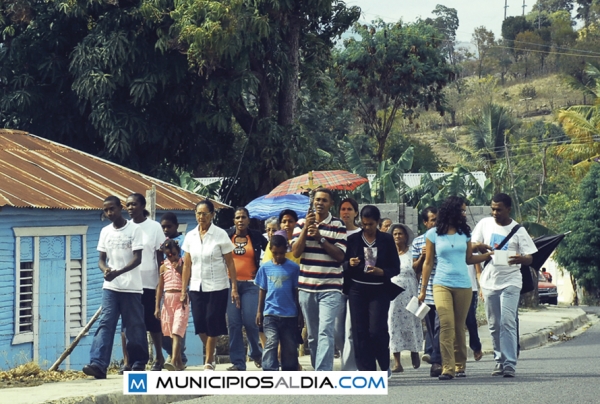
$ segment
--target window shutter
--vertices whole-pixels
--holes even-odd
[[[19,285],[19,297],[18,332],[21,333],[33,332],[33,287],[34,275],[33,262],[20,262],[19,277],[18,283]]]
[[[75,333],[76,334],[84,327],[83,298],[83,277],[82,264],[81,260],[71,260],[69,268],[69,279],[68,302],[68,312],[69,329],[71,330],[71,334]]]

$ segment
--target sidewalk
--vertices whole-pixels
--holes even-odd
[[[82,380],[53,383],[49,383],[34,387],[12,388],[2,389],[2,402],[13,404],[60,403],[113,403],[160,404],[194,398],[197,396],[148,396],[142,395],[125,397],[122,393],[123,377],[116,375],[109,375],[106,380],[80,379]],[[520,341],[522,350],[531,349],[546,344],[550,332],[556,335],[570,332],[588,322],[586,312],[581,308],[543,306],[537,310],[524,310],[519,312],[520,326]],[[479,333],[485,354],[492,354],[492,344],[487,324],[479,328]],[[305,370],[313,370],[310,364],[310,356],[303,356],[299,360]],[[410,366],[410,354],[407,352],[402,354],[402,362],[406,369]],[[216,371],[224,371],[231,364],[220,364],[216,366]],[[248,362],[248,371],[259,371],[252,362]],[[202,366],[189,366],[187,370],[202,370]],[[335,370],[340,370],[339,358],[334,365]],[[598,313],[594,308],[590,308],[589,313]],[[425,369],[427,364],[422,364]],[[472,358],[471,352],[468,358]]]

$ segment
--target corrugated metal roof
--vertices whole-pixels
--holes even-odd
[[[422,173],[403,173],[403,180],[406,185],[411,188],[415,188],[421,183],[421,179],[424,174]],[[485,184],[486,178],[485,173],[481,171],[475,171],[471,173],[478,183],[482,188]],[[445,176],[449,176],[452,172],[439,172],[437,173],[430,173],[434,181]],[[367,174],[367,178],[368,178],[371,186],[376,174]]]
[[[157,193],[156,210],[193,210],[196,203],[206,198],[176,186],[80,151],[21,131],[0,129],[0,206],[69,209],[100,209],[103,201],[108,195],[115,195],[124,202],[127,195],[136,192],[143,194],[155,184]],[[229,207],[213,200],[216,208]]]

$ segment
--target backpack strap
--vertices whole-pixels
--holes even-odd
[[[521,227],[521,226],[522,225],[518,224],[517,225],[513,227],[509,233],[495,249],[496,250],[501,250],[508,242]],[[491,260],[491,258],[487,260],[486,260],[482,268],[482,272]]]

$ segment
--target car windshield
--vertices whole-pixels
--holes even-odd
[[[544,275],[540,272],[538,272],[538,281],[545,282],[547,282],[547,280]]]

